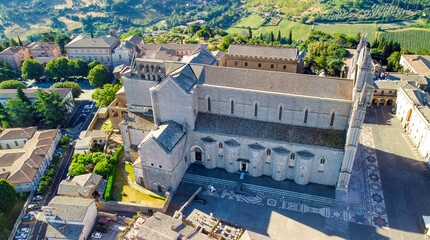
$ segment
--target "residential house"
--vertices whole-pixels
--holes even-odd
[[[42,64],[46,64],[47,63],[53,59],[61,57],[61,52],[60,48],[57,43],[51,42],[33,42],[28,45],[27,46],[27,50],[28,48],[31,57],[35,60]]]
[[[54,151],[61,137],[61,132],[57,129],[37,131],[35,127],[28,128],[17,128],[5,129],[0,136],[0,143],[3,150],[0,150],[0,178],[8,180],[13,185],[14,185],[17,192],[29,192],[36,189],[41,178],[51,162]]]
[[[19,71],[21,70],[21,66],[24,61],[28,59],[30,59],[30,54],[28,50],[25,46],[12,46],[14,47],[9,47],[1,52],[0,53],[0,60],[3,62],[7,61],[12,66],[10,67],[14,70]]]
[[[112,53],[113,66],[116,67],[123,64],[130,65],[132,60],[133,54],[137,55],[137,51],[139,50],[133,42],[124,40],[124,41],[119,42],[121,43],[116,47],[114,49]]]
[[[113,71],[113,65],[112,54],[115,47],[119,44],[120,40],[116,35],[112,35],[104,36],[97,38],[92,38],[88,35],[83,34],[77,37],[65,46],[69,59],[83,59],[84,61],[91,62],[95,60],[99,62],[105,66],[109,71]]]
[[[48,226],[47,227],[45,237],[49,240],[67,239],[74,240],[84,240],[89,239],[89,235],[96,221],[97,215],[97,208],[94,199],[79,198],[60,196],[55,196],[49,203],[47,207],[43,207],[42,210]]]
[[[74,197],[91,198],[102,196],[105,188],[106,187],[106,183],[102,176],[92,173],[86,173],[88,174],[78,175],[70,179],[69,178],[62,181],[59,185],[57,195],[62,196]]]

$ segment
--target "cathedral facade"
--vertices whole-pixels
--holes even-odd
[[[210,169],[222,168],[231,173],[244,172],[254,177],[270,176],[277,181],[290,179],[301,185],[312,183],[336,186],[339,191],[347,189],[366,107],[371,98],[372,91],[365,88],[371,77],[370,55],[362,42],[354,59],[354,68],[347,78],[320,77],[313,75],[223,67],[193,63],[175,62],[158,62],[157,75],[163,75],[162,81],[142,74],[138,72],[123,79],[129,112],[136,118],[142,115],[152,115],[154,121],[152,130],[139,131],[139,137],[132,136],[136,129],[123,125],[121,129],[127,150],[134,143],[140,157],[133,165],[137,182],[152,190],[175,192],[190,163],[199,163]],[[145,69],[149,62],[136,60],[136,69]],[[140,122],[137,118],[127,122]]]

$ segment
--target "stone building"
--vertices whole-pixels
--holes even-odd
[[[29,53],[33,58],[35,60],[42,64],[46,64],[53,59],[61,57],[61,52],[60,48],[57,43],[51,42],[33,42],[26,46],[29,51]]]
[[[399,89],[397,99],[397,108],[396,115],[421,156],[429,162],[430,162],[430,105],[429,103],[430,97],[429,93],[416,88],[402,88]]]
[[[416,74],[423,75],[429,77],[430,77],[430,55],[412,55],[402,54],[402,55],[399,62],[400,64],[404,69]]]
[[[4,50],[0,53],[0,60],[3,62],[7,61],[10,64],[12,69],[17,71],[21,71],[21,66],[24,61],[28,59],[30,59],[30,54],[28,50],[25,46],[16,46],[12,47],[9,47]]]
[[[135,72],[124,80],[124,84],[129,114],[134,114],[129,124],[136,122],[140,115],[153,117],[154,126],[151,131],[133,128],[134,134],[126,127],[120,129],[125,143],[139,151],[140,159],[134,163],[136,182],[141,183],[149,189],[161,191],[175,191],[190,163],[199,163],[210,169],[215,168],[222,168],[231,173],[244,172],[254,177],[266,175],[278,181],[290,179],[301,185],[313,183],[336,186],[338,190],[347,190],[353,163],[358,145],[358,140],[367,105],[370,101],[372,93],[366,83],[373,81],[371,59],[364,42],[360,43],[353,61],[354,66],[347,79],[290,73],[173,62],[137,63]],[[156,77],[147,77],[144,71],[148,65],[155,69]]]
[[[231,44],[227,53],[223,58],[220,64],[221,66],[230,67],[263,70],[296,73],[302,72],[303,62],[303,52],[299,52],[299,48],[290,48],[278,46],[265,46],[245,44]]]
[[[88,35],[83,34],[77,37],[70,42],[65,47],[67,51],[68,58],[71,60],[77,59],[81,59],[88,62],[97,61],[104,65],[109,71],[113,70],[113,64],[112,55],[114,48],[120,43],[119,37],[112,35],[103,36],[98,38],[92,38]]]

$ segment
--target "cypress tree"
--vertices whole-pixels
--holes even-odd
[[[292,32],[290,29],[289,36],[289,40],[288,44],[292,44]]]
[[[22,87],[18,87],[17,90],[17,98],[21,99],[24,102],[26,102],[30,104],[31,106],[31,102],[30,101],[25,94],[21,88]]]
[[[263,40],[263,36],[261,31],[259,38],[262,42]]]
[[[23,46],[23,44],[19,36],[18,37],[18,42],[19,46]]]
[[[271,43],[273,43],[275,39],[274,40],[274,36],[273,31],[271,31],[270,40]]]
[[[91,33],[91,38],[94,38],[93,31],[91,31],[91,32],[90,35]]]
[[[248,26],[248,38],[251,39],[253,37],[252,32],[252,30],[250,26]]]
[[[278,31],[277,42],[281,42],[281,31],[280,30]]]
[[[30,36],[30,41],[33,42],[34,42],[33,38],[31,37]]]

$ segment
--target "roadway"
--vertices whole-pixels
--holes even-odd
[[[69,134],[71,137],[71,139],[76,139],[79,135],[79,134],[83,129],[87,129],[90,123],[97,111],[97,107],[93,107],[86,118],[81,118],[82,111],[84,110],[84,106],[92,103],[92,101],[84,100],[76,107],[79,109],[76,109],[66,125],[66,129],[62,130],[63,134]],[[58,169],[58,172],[48,192],[45,196],[42,206],[47,206],[51,200],[56,195],[59,185],[61,181],[67,178],[68,168],[73,160],[74,148],[76,141],[73,140],[64,153]],[[47,223],[41,219],[37,219],[37,220],[30,232],[28,239],[37,240],[41,240],[45,238],[47,227]],[[20,227],[25,227],[24,224]],[[39,214],[40,216],[43,214]]]

